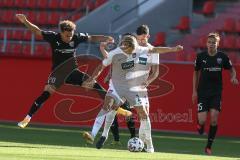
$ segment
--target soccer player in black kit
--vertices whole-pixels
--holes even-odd
[[[16,16],[20,22],[21,22],[36,35],[39,35],[43,37],[43,39],[50,43],[52,50],[52,72],[49,77],[46,85],[45,86],[44,90],[40,96],[35,100],[30,109],[27,115],[24,120],[18,123],[18,127],[25,128],[30,121],[31,117],[39,110],[44,102],[65,82],[70,84],[77,85],[82,85],[83,80],[88,78],[88,75],[82,72],[77,69],[76,54],[76,49],[79,43],[88,42],[100,42],[104,41],[110,43],[114,41],[113,37],[101,35],[90,35],[82,33],[74,33],[76,26],[72,21],[66,20],[60,22],[59,25],[60,32],[59,33],[51,31],[44,31],[40,29],[35,25],[28,21],[24,14],[16,14]],[[102,97],[104,98],[106,92],[99,84],[95,83],[94,88],[98,90],[99,92],[103,93]]]
[[[208,112],[210,112],[210,126],[208,136],[207,144],[205,148],[205,153],[211,156],[212,152],[211,148],[217,131],[218,126],[217,119],[218,121],[218,116],[221,110],[222,88],[222,69],[226,69],[230,71],[231,79],[231,83],[237,86],[238,82],[236,76],[236,72],[231,62],[226,54],[222,52],[218,51],[218,47],[220,39],[219,33],[209,33],[207,39],[207,51],[202,53],[198,54],[195,62],[195,70],[193,76],[193,89],[192,100],[194,104],[197,99],[198,107],[198,123],[197,127],[199,134],[204,134],[204,125],[207,118]]]

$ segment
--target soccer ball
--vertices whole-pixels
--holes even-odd
[[[129,139],[128,144],[128,150],[131,152],[141,152],[143,150],[144,146],[144,144],[142,140],[136,137]]]

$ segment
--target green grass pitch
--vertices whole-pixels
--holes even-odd
[[[0,160],[234,160],[240,160],[240,138],[235,138],[217,137],[213,146],[213,156],[208,156],[203,153],[203,149],[206,143],[206,136],[202,136],[189,134],[165,133],[157,132],[152,132],[153,140],[156,152],[152,154],[146,153],[132,153],[128,151],[126,145],[129,138],[129,135],[127,131],[121,131],[121,141],[122,145],[118,146],[111,146],[112,136],[109,132],[109,138],[105,144],[104,148],[99,150],[95,149],[95,145],[86,145],[82,137],[82,131],[87,130],[82,128],[70,127],[42,126],[43,125],[31,125],[25,129],[21,129],[16,126],[16,124],[10,123],[0,123]]]

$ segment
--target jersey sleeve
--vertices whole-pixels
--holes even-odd
[[[88,41],[89,37],[88,33],[77,33],[76,35],[76,39],[77,43],[86,42]]]
[[[195,71],[199,71],[201,68],[201,59],[200,54],[198,54],[195,60],[194,67]]]
[[[155,54],[151,54],[152,58],[152,62],[150,62],[154,65],[159,65],[159,54],[155,53],[157,54],[153,53]]]
[[[44,40],[50,43],[54,41],[56,39],[57,33],[52,31],[42,31],[41,33],[43,37]]]
[[[111,64],[112,62],[113,56],[117,53],[113,51],[115,50],[111,51],[108,53],[108,57],[103,60],[102,63],[104,66],[107,66]]]
[[[232,67],[232,63],[228,56],[224,54],[223,61],[223,68],[226,69],[231,69]]]
[[[147,54],[149,52],[149,48],[147,47],[138,46],[134,52],[140,55],[145,54]]]

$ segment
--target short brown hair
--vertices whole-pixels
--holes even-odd
[[[122,46],[122,43],[126,43],[127,44],[127,48],[128,47],[135,49],[137,45],[137,41],[135,37],[130,35],[127,35],[123,36],[121,43]]]
[[[219,42],[220,41],[220,37],[219,33],[215,32],[212,32],[208,34],[208,38],[213,38],[217,40]]]
[[[68,31],[72,31],[76,29],[76,25],[74,24],[75,23],[69,20],[62,20],[64,21],[60,21],[59,24],[59,28],[61,32]]]
[[[138,35],[149,34],[149,27],[146,25],[142,25],[138,27],[136,31],[137,36]]]

